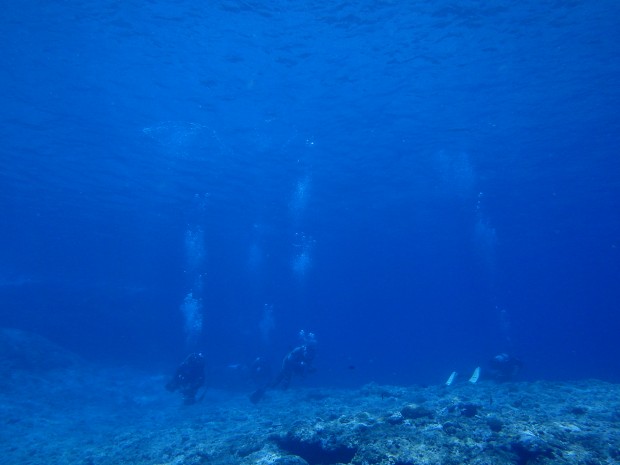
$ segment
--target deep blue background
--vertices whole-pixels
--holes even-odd
[[[205,350],[214,382],[229,363],[244,363],[263,353],[277,364],[302,328],[316,332],[320,344],[315,383],[354,384],[366,382],[441,383],[453,369],[467,373],[499,351],[509,351],[525,360],[525,379],[596,377],[620,381],[620,116],[620,6],[616,1],[498,2],[310,2],[164,1],[36,2],[27,0],[4,6],[1,19],[0,118],[0,325],[35,331],[91,359],[168,370],[190,350]],[[188,336],[181,307],[188,292],[201,300],[202,329]],[[273,306],[273,329],[263,335],[265,305]]]

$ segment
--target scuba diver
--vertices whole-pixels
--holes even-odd
[[[316,354],[316,339],[314,333],[306,333],[302,330],[299,335],[302,341],[302,345],[296,347],[286,355],[282,363],[282,367],[275,380],[271,383],[270,387],[275,388],[281,385],[286,390],[289,386],[293,375],[298,375],[303,378],[307,373],[313,373],[315,369],[312,364]]]
[[[192,353],[185,359],[177,369],[174,376],[166,385],[166,389],[171,392],[179,391],[183,398],[185,405],[191,405],[197,402],[196,397],[197,391],[203,386],[205,379],[205,360],[202,353]],[[204,395],[197,401],[201,401]]]
[[[509,381],[518,375],[523,367],[522,361],[515,357],[506,353],[501,353],[492,358],[489,362],[489,378],[499,382],[504,382]]]
[[[290,351],[283,360],[281,368],[278,374],[274,380],[253,392],[250,396],[251,403],[257,403],[263,396],[268,388],[274,389],[280,386],[284,389],[288,388],[294,375],[297,375],[303,378],[307,374],[314,372],[313,361],[316,354],[316,336],[312,333],[301,330],[299,334],[301,344]]]

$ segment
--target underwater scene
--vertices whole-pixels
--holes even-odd
[[[5,4],[0,21],[2,57],[0,72],[0,451],[3,464],[303,465],[618,464],[620,458],[620,3],[609,0],[500,1],[306,0],[241,0],[57,1],[25,0]]]

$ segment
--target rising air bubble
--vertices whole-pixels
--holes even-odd
[[[204,243],[204,233],[201,227],[188,228],[185,233],[185,252],[186,264],[188,271],[193,272],[200,269],[204,261],[206,253]]]
[[[293,216],[297,219],[302,215],[306,208],[309,200],[311,180],[309,175],[307,175],[297,181],[290,203],[290,209]]]
[[[316,242],[312,237],[302,233],[296,233],[294,245],[296,252],[293,259],[292,268],[295,274],[300,278],[304,278],[312,265],[312,251]]]
[[[192,292],[189,292],[186,296],[182,305],[181,306],[181,310],[184,316],[185,324],[186,341],[189,348],[194,347],[199,339],[202,329],[203,324],[202,311],[202,304],[200,300],[195,298]]]

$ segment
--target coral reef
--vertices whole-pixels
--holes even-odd
[[[174,465],[188,464],[355,465],[512,464],[516,465],[555,464],[611,464],[620,462],[620,386],[599,381],[512,383],[479,382],[425,387],[367,385],[359,389],[296,389],[269,392],[258,406],[251,403],[245,393],[208,389],[201,403],[184,407],[180,399],[164,390],[165,377],[76,364],[70,355],[53,370],[16,369],[16,363],[1,363],[3,387],[0,393],[0,452],[7,463],[109,465],[120,463]],[[15,334],[5,335],[2,344],[15,339]],[[35,359],[41,361],[42,353],[37,348]]]

